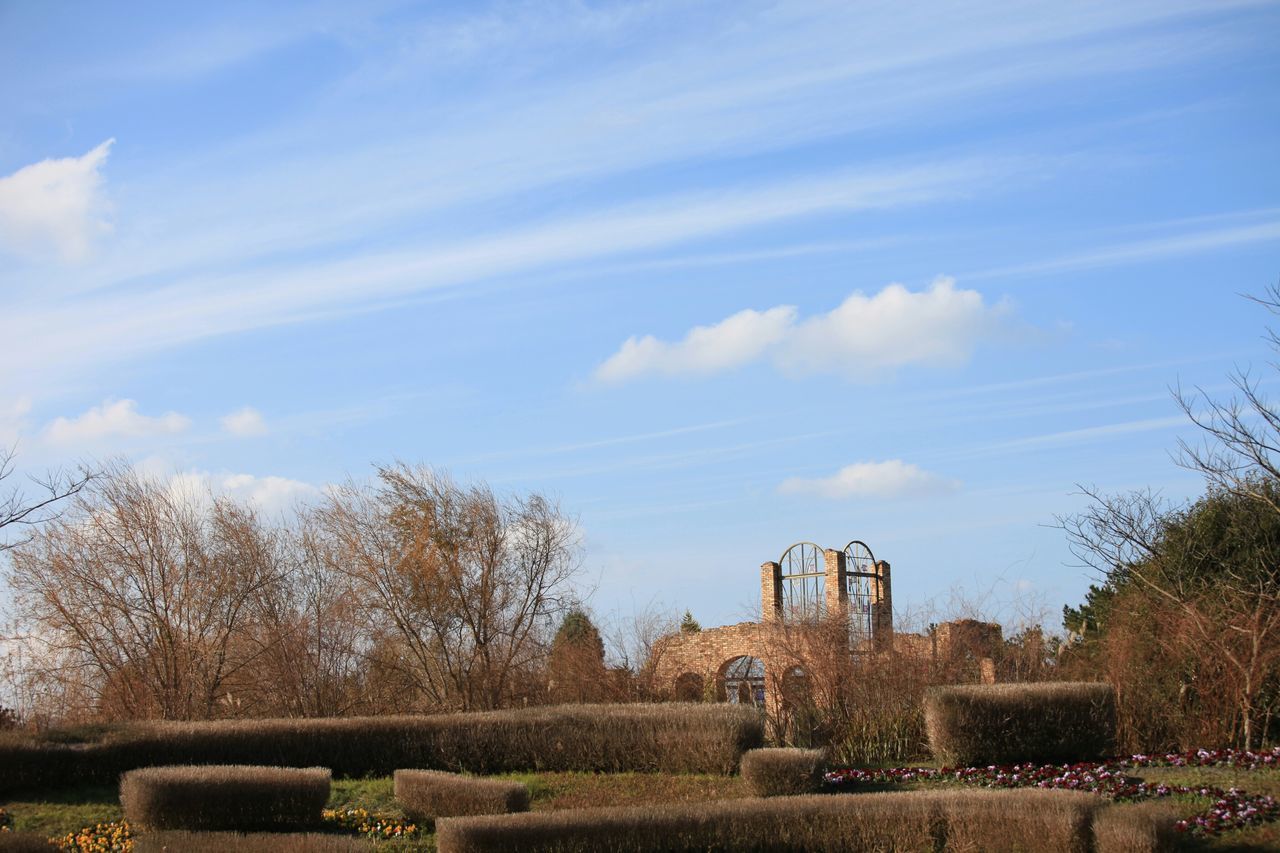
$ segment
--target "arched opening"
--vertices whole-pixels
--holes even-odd
[[[765,668],[763,662],[756,658],[744,655],[728,660],[720,669],[718,681],[720,700],[731,703],[763,707],[765,700]]]
[[[677,701],[690,702],[701,702],[704,697],[704,680],[701,675],[691,672],[686,672],[676,678],[674,688],[674,693]]]

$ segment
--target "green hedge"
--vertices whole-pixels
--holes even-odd
[[[438,853],[591,853],[605,849],[614,853],[805,850],[838,853],[873,850],[896,851],[936,850],[1031,851],[1086,853],[1092,849],[1091,822],[1102,803],[1095,795],[1079,792],[1027,789],[1010,791],[964,790],[805,796],[733,800],[640,807],[540,812],[498,816],[444,818],[436,824]]]
[[[1081,682],[1047,682],[1043,683],[951,686],[934,688],[926,693],[924,704],[926,730],[931,750],[939,761],[952,767],[1029,762],[1047,763],[1074,762],[1112,757],[1116,750],[1116,711],[1114,690],[1109,684]]]
[[[9,737],[0,742],[0,793],[83,782],[111,783],[124,771],[145,766],[192,764],[263,764],[293,767],[325,766],[338,777],[390,776],[397,768],[414,767],[486,774],[527,771],[734,773],[744,751],[762,745],[763,720],[757,711],[733,704],[660,704],[555,706],[496,712],[354,718],[285,719],[133,724],[108,731],[100,740],[80,745]]]

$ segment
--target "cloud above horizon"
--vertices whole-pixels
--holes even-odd
[[[112,228],[106,217],[108,206],[102,187],[102,170],[115,139],[108,139],[80,157],[52,158],[22,167],[12,174],[0,178],[0,241],[10,253],[30,258],[39,258],[52,254],[64,261],[72,262],[82,260],[88,255],[95,239]]]
[[[779,485],[778,491],[783,494],[809,495],[831,500],[840,500],[858,498],[892,498],[925,497],[957,492],[961,485],[960,481],[946,478],[899,459],[876,462],[859,462],[844,467],[831,476],[822,478],[788,478]]]
[[[292,509],[299,503],[319,496],[322,490],[309,483],[275,475],[260,476],[244,473],[215,473],[193,469],[176,474],[169,478],[169,490],[175,497],[198,504],[212,497],[227,497],[269,514],[281,513]]]
[[[101,405],[92,407],[75,418],[57,417],[45,427],[44,438],[51,443],[64,445],[96,442],[108,438],[122,438],[129,439],[181,433],[190,426],[190,419],[179,413],[171,411],[158,416],[149,416],[138,412],[137,401],[130,399],[104,401]]]
[[[854,381],[875,381],[906,365],[953,366],[966,363],[979,343],[1010,332],[1013,308],[1006,300],[989,305],[978,291],[955,288],[954,278],[938,277],[927,290],[913,291],[895,282],[871,297],[857,290],[831,311],[801,318],[795,306],[780,306],[763,311],[743,310],[714,325],[693,327],[679,342],[662,341],[651,335],[633,336],[595,370],[594,378],[604,384],[617,384],[646,376],[703,376],[734,369],[765,358],[786,375],[837,374]]]
[[[220,424],[225,432],[238,437],[249,437],[265,435],[269,430],[260,412],[248,405],[238,410],[220,418]]]

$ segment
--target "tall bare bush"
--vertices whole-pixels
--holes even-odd
[[[525,687],[545,652],[549,623],[572,601],[570,583],[576,571],[578,539],[575,525],[551,501],[539,495],[501,498],[485,485],[461,486],[429,468],[399,464],[379,468],[376,485],[349,484],[333,490],[314,518],[327,564],[347,577],[373,631],[382,626],[395,648],[384,663],[396,665],[428,707],[475,709],[497,708]]]

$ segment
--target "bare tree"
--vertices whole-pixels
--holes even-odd
[[[5,529],[32,528],[56,516],[59,504],[78,493],[88,485],[95,475],[87,466],[81,465],[75,471],[53,470],[40,477],[34,476],[28,478],[35,490],[35,496],[29,496],[16,485],[0,486],[0,533],[7,533]],[[15,448],[0,448],[0,485],[15,475]],[[0,552],[13,548],[21,541],[0,538]]]
[[[570,583],[577,569],[577,534],[575,524],[542,495],[500,499],[485,485],[463,487],[431,469],[399,463],[379,468],[376,485],[349,484],[333,491],[314,516],[328,562],[348,578],[375,632],[381,628],[397,650],[379,649],[379,661],[385,665],[398,661],[429,707],[496,708],[523,689],[520,679],[529,677],[544,658],[555,618],[573,601]]]
[[[1190,420],[1202,431],[1202,442],[1195,444],[1180,440],[1180,461],[1183,466],[1203,474],[1212,485],[1261,502],[1280,514],[1280,501],[1259,486],[1269,480],[1280,480],[1280,408],[1261,392],[1259,383],[1247,369],[1239,369],[1229,378],[1238,395],[1226,400],[1214,399],[1199,388],[1187,392],[1179,386],[1174,392],[1177,403]],[[1280,316],[1280,283],[1268,288],[1261,297],[1248,297],[1272,313]],[[1280,334],[1268,327],[1265,337],[1272,349],[1280,357]],[[1271,368],[1280,373],[1280,362],[1271,362]]]
[[[118,464],[75,494],[67,512],[49,521],[10,551],[12,568],[7,580],[15,596],[15,612],[36,655],[38,674],[68,692],[95,703],[106,714],[184,719],[213,716],[225,682],[249,661],[239,644],[255,598],[276,581],[278,539],[248,510],[223,499],[191,500]]]

